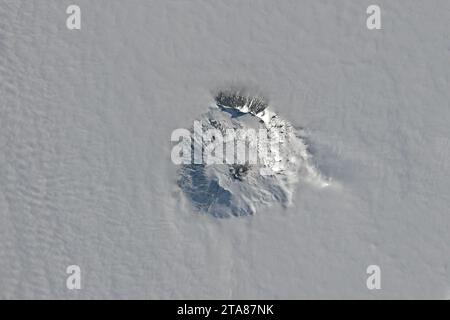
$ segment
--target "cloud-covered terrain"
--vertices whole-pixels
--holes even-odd
[[[156,0],[73,0],[81,9],[81,30],[66,29],[66,8],[71,2],[56,0],[1,0],[0,5],[0,298],[78,299],[109,298],[264,299],[279,298],[449,298],[450,286],[449,214],[450,86],[449,1],[376,0],[381,9],[381,30],[368,30],[366,9],[372,2],[348,0],[341,1],[255,0],[176,1]],[[185,167],[172,163],[171,133],[178,128],[189,128],[200,118],[208,127],[217,125],[212,119],[233,126],[268,128],[245,109],[238,118],[214,105],[214,93],[232,84],[254,87],[268,99],[268,107],[294,136],[285,151],[297,159],[287,175],[266,176],[254,175],[259,167]],[[68,265],[80,266],[82,290],[69,290],[66,286]],[[368,265],[378,265],[381,271],[381,290],[369,290],[366,285]]]

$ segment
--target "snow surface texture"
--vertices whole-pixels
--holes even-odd
[[[382,31],[366,29],[366,8],[375,1],[227,0],[76,0],[1,0],[0,5],[0,298],[248,298],[449,298],[450,286],[450,162],[450,63],[450,0],[376,0],[382,11]],[[318,188],[300,179],[293,193],[293,205],[285,208],[275,205],[259,209],[257,215],[223,220],[196,213],[189,200],[181,197],[177,182],[179,167],[171,162],[171,131],[188,126],[205,111],[213,90],[237,84],[255,86],[268,97],[276,112],[294,126],[307,128],[306,140],[318,170],[333,181],[328,188]],[[67,5],[77,3],[82,9],[82,31],[68,31],[65,25]],[[82,290],[66,290],[66,268],[73,263],[82,267]],[[381,266],[381,290],[366,289],[366,268],[373,263]]]
[[[220,141],[221,147],[220,158],[223,159],[226,155],[223,144],[229,140],[234,145],[233,158],[229,164],[224,163],[216,164],[192,164],[191,155],[195,149],[204,151],[210,141],[204,141],[205,137],[191,141],[187,140],[182,142],[187,144],[186,149],[192,151],[188,158],[189,164],[182,166],[178,183],[197,209],[217,217],[243,216],[252,215],[260,208],[276,203],[281,203],[284,207],[291,204],[295,185],[299,179],[311,182],[320,187],[324,187],[329,184],[320,174],[311,162],[311,156],[303,139],[290,123],[281,118],[265,105],[259,109],[253,105],[253,101],[261,101],[261,105],[266,104],[262,98],[252,97],[231,91],[219,94],[228,97],[232,97],[243,101],[242,105],[237,105],[232,101],[221,101],[211,106],[209,111],[198,120],[204,132],[218,130],[221,137]],[[254,149],[249,147],[239,150],[236,146],[236,140],[250,144],[254,143]],[[261,155],[257,163],[249,164],[249,151],[256,155]],[[243,164],[236,164],[239,151],[243,154],[241,159],[248,160]],[[261,131],[268,141],[256,141]],[[237,137],[226,135],[230,129],[237,133]],[[245,134],[252,130],[257,135],[250,138]],[[195,134],[193,129],[191,137]]]

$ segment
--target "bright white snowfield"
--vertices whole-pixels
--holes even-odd
[[[0,0],[0,299],[94,299],[109,298],[164,299],[210,299],[393,298],[450,299],[450,2],[446,0],[347,1],[251,0],[94,0]],[[222,217],[198,211],[177,183],[180,167],[171,162],[171,133],[178,128],[190,128],[214,101],[214,92],[232,85],[256,88],[269,99],[271,109],[297,128],[303,128],[312,166],[331,182],[324,188],[299,177],[288,205],[260,206],[253,215]],[[72,3],[81,7],[81,30],[66,29],[66,8]],[[371,4],[380,5],[382,30],[368,30],[366,8]],[[81,290],[68,290],[66,267],[75,264],[81,267]],[[369,290],[366,285],[368,265],[379,265],[381,272],[381,289]]]

